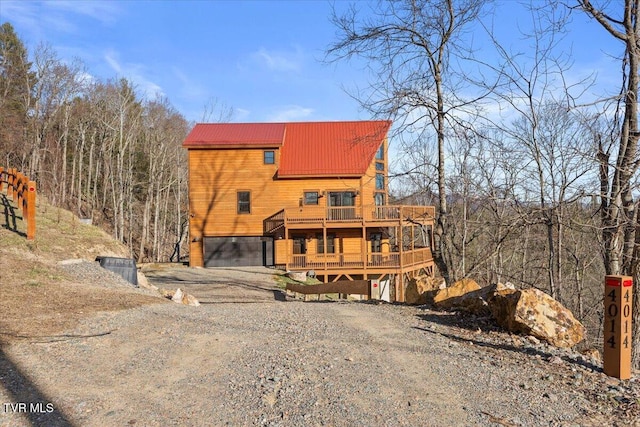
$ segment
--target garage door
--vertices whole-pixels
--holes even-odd
[[[205,237],[204,242],[204,261],[205,267],[247,266],[270,266],[274,264],[273,253],[273,239],[268,237]]]

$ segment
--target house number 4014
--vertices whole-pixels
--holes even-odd
[[[611,336],[609,338],[606,342],[610,348],[615,349],[617,344],[616,341],[616,328],[619,323],[621,327],[622,341],[622,345],[626,350],[630,345],[629,337],[630,339],[631,293],[630,288],[623,289],[623,294],[621,299],[622,303],[622,317],[620,320],[619,311],[617,289],[615,288],[611,289],[607,296],[610,299],[608,303],[607,312],[609,319],[609,324],[610,328],[609,332]]]
[[[604,301],[604,335],[603,358],[603,370],[607,375],[623,379],[629,379],[631,375],[632,320],[633,279],[628,276],[606,276],[605,280]]]

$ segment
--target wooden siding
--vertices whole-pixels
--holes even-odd
[[[353,191],[357,193],[355,200],[355,206],[372,205],[374,202],[375,184],[375,158],[363,177],[337,177],[294,179],[278,179],[277,172],[280,156],[279,149],[267,148],[275,152],[275,164],[264,164],[264,148],[226,149],[203,149],[193,148],[188,150],[189,175],[190,233],[191,240],[190,253],[192,266],[203,266],[203,250],[202,241],[205,236],[260,236],[264,234],[264,219],[283,209],[303,209],[302,202],[305,191],[318,191],[321,196],[318,201],[318,206],[326,208],[329,192]],[[237,213],[237,191],[249,191],[251,195],[251,213]],[[276,239],[276,251],[279,259],[283,252],[280,243]],[[349,239],[344,244],[361,247],[358,237],[356,244]]]

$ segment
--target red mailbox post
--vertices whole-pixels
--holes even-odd
[[[605,276],[604,307],[604,340],[603,369],[606,375],[623,379],[629,379],[631,375],[632,331],[632,301],[633,279],[629,276],[612,276]]]

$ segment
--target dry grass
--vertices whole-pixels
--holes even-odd
[[[128,256],[126,248],[97,227],[83,224],[70,212],[53,207],[41,198],[38,202],[36,223],[37,229],[35,241],[27,241],[23,234],[26,229],[19,211],[15,210],[16,218],[15,223],[17,230],[13,230],[14,221],[9,210],[0,211],[0,314],[0,343],[5,343],[15,339],[51,336],[73,327],[82,318],[100,311],[122,310],[146,304],[159,303],[160,299],[123,289],[112,289],[74,282],[57,264],[61,260],[75,258],[94,260],[97,255],[116,256]],[[0,192],[0,198],[6,196]]]

